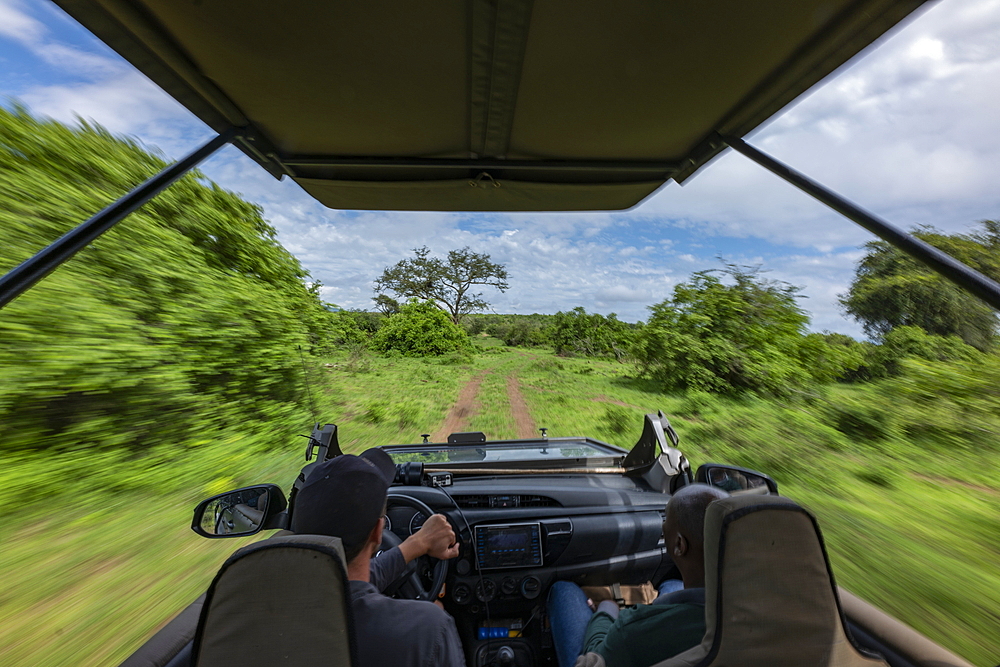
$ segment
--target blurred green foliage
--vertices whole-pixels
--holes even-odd
[[[651,307],[652,314],[647,324],[637,331],[631,351],[641,374],[654,380],[665,390],[691,389],[725,393],[747,391],[779,394],[815,381],[828,381],[843,374],[846,369],[860,364],[860,356],[847,347],[829,344],[822,336],[805,334],[808,316],[797,303],[797,288],[786,283],[762,278],[757,268],[726,265],[725,269],[696,272],[689,281],[676,286],[672,297]]]
[[[841,301],[848,313],[862,323],[867,334],[877,339],[902,326],[918,327],[931,334],[942,336],[957,336],[966,343],[982,351],[989,351],[996,343],[998,324],[996,314],[988,305],[950,282],[916,260],[883,241],[874,241],[866,244],[867,253],[859,262],[855,279]],[[984,220],[979,223],[979,229],[968,234],[947,235],[931,227],[913,231],[915,236],[995,280],[1000,280],[1000,221]]]
[[[332,342],[327,311],[298,261],[280,246],[258,207],[215,185],[196,172],[185,176],[8,306],[0,319],[0,452],[58,448],[63,452],[123,448],[136,452],[151,451],[162,445],[190,446],[235,423],[243,433],[302,419],[298,404],[304,384],[299,347],[307,354],[327,351]],[[13,267],[160,169],[166,162],[139,145],[82,122],[79,129],[33,118],[24,109],[0,109],[0,222],[5,240],[0,246],[0,271]]]

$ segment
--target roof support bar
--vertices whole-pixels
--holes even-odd
[[[981,299],[995,309],[1000,310],[1000,284],[960,262],[949,255],[868,212],[788,166],[747,144],[741,138],[721,136],[721,141],[758,164],[850,219],[898,249],[907,253],[930,268]]]
[[[45,248],[0,278],[0,309],[6,305],[104,233],[132,212],[157,195],[205,159],[239,135],[241,131],[235,127],[220,134],[187,156],[169,166]]]

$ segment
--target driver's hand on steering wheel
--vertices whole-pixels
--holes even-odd
[[[459,554],[459,548],[453,528],[445,516],[441,514],[435,514],[426,519],[422,527],[399,546],[407,561],[426,554],[432,557],[443,560],[454,558]],[[412,551],[405,547],[413,547]]]

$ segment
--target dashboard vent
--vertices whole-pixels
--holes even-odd
[[[498,508],[521,507],[537,507],[560,506],[557,501],[549,497],[533,495],[503,494],[483,494],[481,495],[454,495],[453,497],[457,505],[462,508]]]

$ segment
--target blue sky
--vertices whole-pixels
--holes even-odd
[[[668,297],[673,287],[696,270],[719,267],[718,255],[732,262],[763,265],[772,276],[803,287],[803,305],[813,316],[812,328],[860,335],[860,327],[841,314],[836,295],[845,292],[869,234],[740,156],[727,152],[683,187],[670,183],[634,210],[618,213],[536,214],[481,214],[346,212],[326,210],[290,181],[278,182],[230,147],[202,165],[208,177],[262,205],[281,241],[325,287],[324,298],[345,307],[371,307],[371,283],[382,268],[407,255],[412,247],[428,245],[436,254],[467,245],[508,265],[511,289],[505,294],[489,294],[497,312],[553,312],[579,306],[631,320],[644,319],[647,306]],[[931,6],[749,138],[752,143],[901,227],[931,224],[948,231],[965,231],[977,220],[1000,217],[1000,0],[944,0]],[[212,136],[205,126],[50,3],[39,0],[0,0],[0,97],[25,103],[34,113],[72,123],[79,117],[94,120],[115,132],[132,135],[170,157],[178,157]]]

